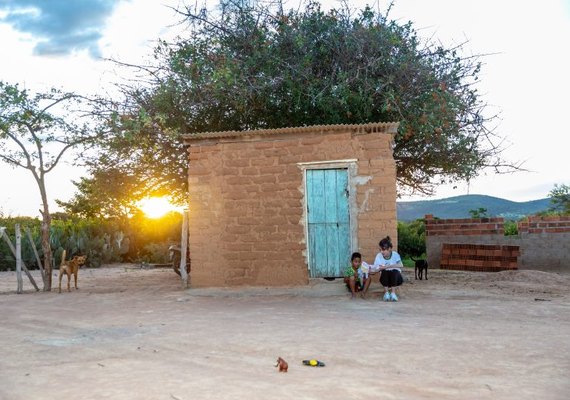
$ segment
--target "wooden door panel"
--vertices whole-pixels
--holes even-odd
[[[350,252],[350,238],[348,192],[348,169],[324,169],[322,170],[307,170],[306,180],[307,184],[307,210],[309,254],[309,267],[311,277],[329,277],[340,276],[344,267],[349,264]]]

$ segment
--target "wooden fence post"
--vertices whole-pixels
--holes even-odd
[[[183,210],[183,219],[181,239],[181,249],[180,272],[182,280],[182,286],[185,290],[188,286],[188,274],[186,268],[187,260],[188,238],[188,210]]]
[[[47,286],[47,283],[44,269],[42,264],[36,247],[30,230],[28,229],[30,228],[26,228],[26,233],[31,245],[37,262],[41,273],[42,279],[44,283],[44,291]]]
[[[28,277],[30,281],[36,290],[36,292],[40,290],[37,285],[35,281],[27,268],[25,264],[21,259],[21,255],[20,254],[21,267],[24,271]],[[17,261],[17,257],[16,250],[4,230],[1,230],[0,232],[8,245],[13,255],[16,259]],[[15,224],[18,228],[18,233],[19,231],[19,224]],[[20,272],[20,277],[21,275],[21,270]],[[17,262],[17,266],[18,268],[18,264]]]
[[[16,248],[15,252],[17,277],[17,293],[20,294],[23,292],[22,265],[21,252],[21,233],[19,224],[15,224],[15,232]]]

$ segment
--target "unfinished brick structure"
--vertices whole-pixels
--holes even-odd
[[[559,216],[545,217],[528,217],[527,221],[518,223],[518,235],[504,236],[504,218],[434,219],[433,215],[426,215],[426,247],[428,263],[432,267],[450,268],[451,264],[457,267],[452,269],[480,270],[531,269],[554,272],[570,270],[570,217]],[[442,256],[442,250],[445,244],[450,245],[478,245],[481,250],[489,251],[488,255],[479,252],[479,256],[489,257],[486,264],[489,268],[485,269],[480,263],[481,257],[467,257],[464,248],[465,261],[463,267],[455,262],[450,264],[449,258],[449,254]],[[514,257],[518,256],[517,265],[513,265]],[[509,255],[502,251],[508,249]],[[451,251],[448,246],[447,254]],[[499,258],[493,260],[494,255]]]
[[[189,242],[191,262],[191,283],[192,287],[250,285],[271,286],[306,284],[310,277],[340,276],[343,267],[347,266],[351,251],[362,251],[365,260],[374,260],[379,239],[386,235],[397,238],[396,208],[396,171],[392,151],[393,135],[397,129],[398,123],[373,123],[358,125],[334,125],[264,130],[215,132],[184,135],[184,140],[189,152]]]

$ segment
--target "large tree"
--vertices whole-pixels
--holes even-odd
[[[62,207],[67,214],[87,218],[107,218],[125,221],[130,217],[140,211],[136,206],[136,200],[145,197],[146,193],[141,191],[140,177],[134,176],[117,169],[100,169],[92,171],[92,175],[88,177],[81,177],[79,181],[73,182],[77,189],[75,196],[70,201],[55,200],[58,206]]]
[[[51,291],[52,267],[52,250],[50,246],[50,235],[51,217],[49,209],[46,177],[60,162],[65,153],[77,146],[86,145],[94,140],[101,131],[93,123],[93,119],[83,106],[86,99],[76,94],[63,92],[53,89],[45,93],[33,94],[17,86],[0,81],[0,160],[13,167],[26,169],[32,174],[40,194],[41,205],[40,212],[42,217],[41,230],[43,260],[45,271],[44,291]]]
[[[566,214],[570,214],[570,185],[562,184],[555,184],[553,189],[549,193],[550,200],[551,204],[548,210],[555,213]]]
[[[395,139],[394,154],[400,193],[432,193],[436,185],[447,182],[470,180],[485,168],[491,167],[497,172],[507,172],[519,167],[501,160],[501,141],[492,131],[494,115],[489,115],[477,87],[481,64],[478,56],[462,56],[463,46],[448,48],[434,41],[421,39],[411,23],[400,23],[368,7],[355,14],[347,5],[324,13],[318,3],[310,2],[298,10],[285,11],[281,2],[264,3],[240,0],[223,0],[215,10],[182,7],[177,10],[188,27],[185,34],[172,43],[161,42],[154,51],[154,65],[138,66],[145,81],[124,86],[127,103],[122,105],[114,121],[116,135],[102,145],[107,148],[104,159],[93,164],[94,168],[119,168],[126,173],[145,171],[144,184],[154,188],[158,186],[183,196],[186,186],[187,159],[179,135],[206,131],[255,129],[322,124],[353,124],[382,121],[400,121],[400,127]]]

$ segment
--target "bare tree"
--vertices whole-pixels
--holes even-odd
[[[0,160],[15,168],[27,169],[33,176],[39,190],[42,204],[40,211],[42,217],[41,230],[43,261],[45,270],[44,291],[50,291],[52,278],[52,253],[50,245],[50,234],[51,218],[49,210],[46,177],[60,162],[64,154],[74,147],[91,143],[102,131],[102,125],[98,125],[92,114],[85,107],[90,101],[82,96],[53,89],[45,93],[32,94],[14,85],[0,81]]]

